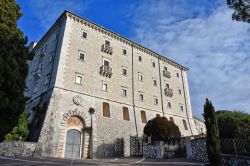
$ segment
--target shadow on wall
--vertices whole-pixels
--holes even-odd
[[[101,158],[118,157],[124,157],[124,139],[122,138],[118,138],[112,143],[104,143],[104,139],[102,142],[103,142],[102,144],[100,143],[101,144],[97,147],[97,151],[96,154],[97,158]]]
[[[33,107],[32,111],[34,112],[34,117],[29,125],[29,130],[30,132],[27,141],[32,142],[37,142],[40,135],[41,129],[42,129],[45,118],[47,111],[48,101],[47,101],[51,96],[51,94],[49,93],[44,93],[40,95],[40,100],[37,106]]]

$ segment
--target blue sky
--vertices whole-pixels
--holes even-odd
[[[223,109],[238,110],[250,113],[250,24],[232,21],[231,16],[233,11],[226,6],[226,0],[137,0],[91,0],[87,1],[81,0],[38,0],[34,1],[28,0],[17,0],[24,15],[19,21],[19,26],[30,41],[38,41],[65,9],[71,11],[100,25],[139,43],[191,69],[188,74],[193,114],[198,117],[202,116],[204,102],[206,97],[212,100],[216,110]]]

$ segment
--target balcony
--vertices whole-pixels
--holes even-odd
[[[165,88],[164,91],[166,96],[171,97],[173,96],[173,89],[169,88]]]
[[[35,79],[39,79],[41,76],[42,71],[41,68],[37,68],[39,69],[36,69],[34,73],[34,77]]]
[[[110,46],[106,44],[103,44],[101,50],[102,51],[111,55],[113,52],[113,48]]]
[[[107,77],[111,78],[112,74],[112,68],[110,66],[104,65],[100,67],[100,74],[106,77]]]
[[[167,70],[163,70],[163,76],[169,78],[171,78],[171,73]]]

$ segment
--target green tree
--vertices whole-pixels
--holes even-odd
[[[250,0],[227,0],[227,4],[230,8],[234,9],[234,13],[232,15],[232,19],[237,21],[241,21],[250,23]]]
[[[24,110],[26,98],[24,97],[25,81],[27,74],[27,59],[31,57],[29,57],[28,50],[25,46],[27,42],[27,37],[24,36],[20,29],[18,29],[17,24],[18,19],[21,17],[20,9],[19,5],[17,5],[15,0],[0,0],[0,142],[3,141],[5,135],[11,131],[14,126],[16,126],[20,115]]]
[[[250,116],[249,114],[237,111],[220,110],[222,111],[216,111],[216,115],[218,123],[219,132],[220,138],[240,138],[247,139],[250,135]]]
[[[214,108],[211,102],[207,98],[204,107],[204,112],[203,116],[204,116],[207,133],[207,141],[206,139],[207,147],[208,159],[212,165],[219,165],[220,161],[220,152],[221,154],[220,147],[219,132],[218,128],[217,121]]]
[[[170,138],[180,138],[181,135],[179,130],[178,126],[174,124],[175,123],[166,119],[168,118],[162,117],[156,117],[151,120],[149,120],[144,128],[144,134],[151,137],[152,142],[157,141],[165,141],[169,139]]]
[[[5,136],[5,140],[8,141],[19,141],[17,140],[25,141],[27,138],[29,134],[28,124],[27,119],[27,113],[25,110],[20,116],[17,126],[14,127],[10,133]]]

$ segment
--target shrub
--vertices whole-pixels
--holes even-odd
[[[166,141],[172,138],[180,138],[181,135],[179,130],[178,126],[174,124],[175,123],[166,119],[168,118],[162,117],[156,117],[151,120],[149,120],[144,128],[144,134],[148,136],[151,136],[151,140],[152,142],[157,141]]]

